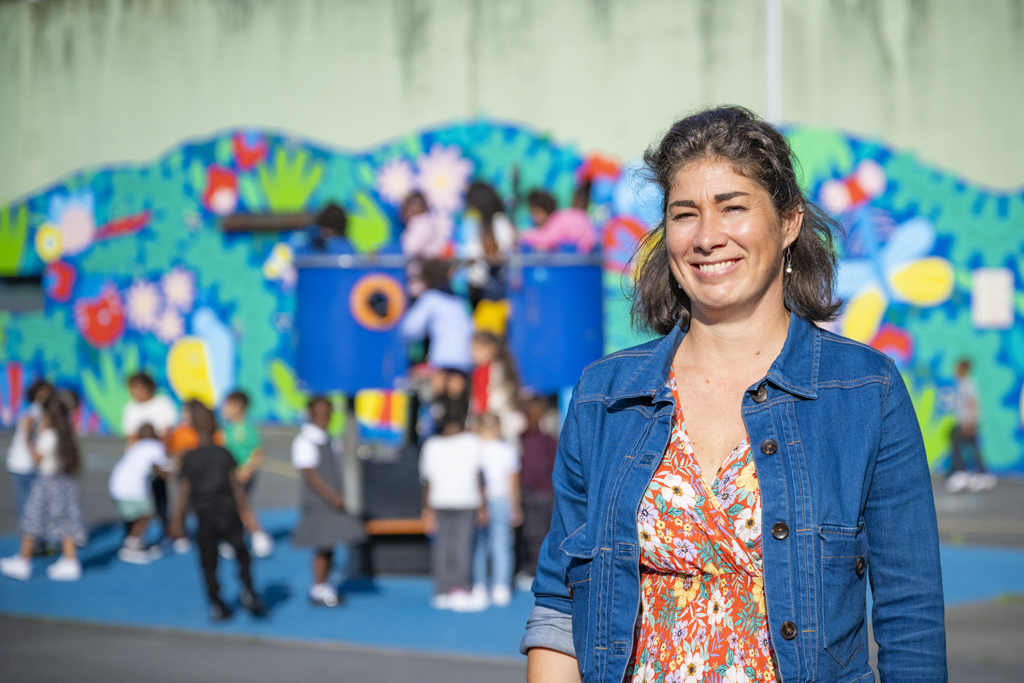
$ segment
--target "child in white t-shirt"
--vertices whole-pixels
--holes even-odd
[[[481,467],[481,441],[476,435],[464,430],[465,412],[458,414],[447,413],[438,421],[439,433],[425,440],[420,457],[420,474],[423,485],[423,519],[426,532],[434,536],[432,544],[432,571],[435,583],[435,594],[430,603],[436,608],[460,611],[478,611],[487,607],[486,595],[474,596],[471,592],[473,547],[477,524],[486,524],[487,511],[484,494]]]
[[[108,484],[109,493],[116,503],[119,513],[130,529],[117,556],[122,560],[134,564],[147,564],[153,557],[145,551],[144,535],[150,521],[156,513],[151,491],[151,477],[164,477],[169,465],[165,445],[158,438],[153,426],[147,423],[137,429],[137,440],[128,447],[125,453],[113,469]]]
[[[522,516],[519,481],[520,460],[515,448],[501,439],[502,424],[495,413],[485,413],[479,418],[478,430],[481,440],[481,465],[485,481],[488,515],[488,525],[478,529],[474,563],[474,594],[487,596],[488,558],[490,562],[490,598],[495,606],[507,606],[511,599],[511,585],[514,566],[513,538],[512,528],[521,524]]]

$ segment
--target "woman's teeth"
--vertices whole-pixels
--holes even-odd
[[[720,272],[724,270],[733,264],[736,260],[730,260],[712,264],[697,264],[701,272],[710,274]]]

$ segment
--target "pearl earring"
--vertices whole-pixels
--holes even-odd
[[[787,247],[786,256],[786,265],[785,272],[790,275],[793,271],[791,263],[791,249]]]

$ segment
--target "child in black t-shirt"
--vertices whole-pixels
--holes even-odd
[[[211,606],[211,618],[215,621],[227,619],[232,613],[221,598],[216,575],[218,559],[218,543],[224,541],[233,547],[239,567],[239,577],[242,587],[239,598],[240,604],[258,617],[266,612],[265,606],[253,588],[250,570],[250,557],[244,542],[242,518],[248,509],[244,490],[236,475],[236,461],[228,450],[212,442],[218,426],[214,414],[204,406],[200,405],[193,408],[192,419],[200,440],[200,446],[185,454],[179,477],[179,496],[172,536],[180,537],[183,531],[186,506],[191,506],[198,519],[197,541],[203,573]]]

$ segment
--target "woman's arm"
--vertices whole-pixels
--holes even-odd
[[[527,683],[579,683],[581,679],[576,658],[558,651],[536,647],[528,651]]]
[[[882,682],[946,681],[944,616],[937,525],[928,463],[916,415],[902,377],[890,360],[889,387],[882,406],[882,436],[865,509],[865,523],[868,536],[869,570],[873,601],[872,622],[875,639],[879,646],[878,665]]]
[[[572,603],[567,584],[567,573],[570,557],[561,547],[566,538],[573,533],[586,533],[586,487],[581,458],[582,451],[577,419],[577,386],[570,403],[560,436],[552,480],[555,490],[555,503],[550,529],[542,546],[533,588],[536,598],[536,605],[527,626],[527,631],[519,649],[529,656],[528,677],[529,683],[546,683],[550,681],[579,681],[579,676],[572,636],[574,628],[581,627],[571,622]]]
[[[178,500],[169,535],[174,538],[179,538],[184,536],[184,529],[185,515],[190,494],[191,488],[189,479],[179,478],[178,483]]]

